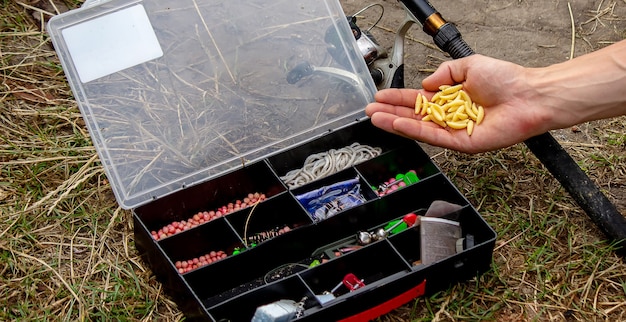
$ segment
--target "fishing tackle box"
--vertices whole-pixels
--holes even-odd
[[[386,313],[422,295],[430,294],[489,270],[496,234],[417,143],[375,128],[362,111],[377,91],[338,0],[311,1],[213,0],[98,0],[50,19],[47,28],[119,205],[133,212],[135,245],[144,260],[189,320],[228,321],[250,321],[258,308],[284,299],[300,304],[298,315],[289,318],[302,321],[367,320]],[[464,243],[454,253],[429,263],[421,262],[424,246],[419,224],[364,245],[354,245],[353,250],[316,262],[325,249],[362,232],[371,232],[412,212],[422,216],[434,201],[444,201],[461,207],[444,217],[458,222]],[[297,187],[290,187],[283,178],[289,171],[301,168],[308,156],[358,144],[378,149],[377,154]],[[314,220],[296,196],[340,182],[357,179],[364,202],[343,209],[323,220]],[[257,191],[266,199],[168,237],[155,239],[152,233],[170,223],[186,220],[201,212],[217,209]],[[381,197],[374,190],[389,178],[412,171],[420,180]],[[220,249],[227,257],[181,274],[176,265]],[[291,230],[253,242],[249,238],[287,225]]]

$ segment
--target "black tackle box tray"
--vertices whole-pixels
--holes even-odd
[[[419,296],[447,288],[452,283],[470,279],[490,268],[496,234],[416,142],[376,129],[364,115],[364,106],[373,100],[376,88],[338,0],[230,0],[91,0],[81,8],[50,18],[47,29],[119,205],[133,211],[135,247],[189,320],[247,321],[263,316],[269,320],[364,321],[386,313]],[[292,171],[302,168],[309,157],[350,148],[354,153],[326,174],[303,172],[304,180],[290,182]],[[431,212],[435,204],[448,206],[449,211]],[[416,223],[398,225],[409,215]],[[320,164],[325,171],[340,163]]]
[[[200,318],[215,321],[250,321],[258,307],[284,299],[297,302],[306,297],[303,315],[297,321],[327,321],[353,318],[363,321],[388,312],[418,296],[442,290],[457,282],[473,278],[489,269],[496,235],[474,208],[432,161],[416,142],[391,135],[374,127],[366,120],[336,130],[314,140],[241,168],[210,181],[178,192],[135,209],[134,220],[136,246],[150,266],[189,318]],[[419,224],[393,235],[332,258],[320,265],[307,267],[323,247],[340,241],[353,239],[361,231],[369,232],[409,213],[423,215],[432,203],[439,200],[462,206],[457,210],[443,216],[460,224],[463,239],[470,236],[473,242],[454,254],[428,264],[421,263],[421,237]],[[356,142],[381,148],[380,155],[319,180],[314,181],[290,190],[280,179],[288,170],[299,167],[309,155],[348,146]],[[296,198],[299,192],[313,190],[333,182],[339,182],[357,177],[367,201],[318,222],[314,221]],[[151,233],[170,222],[185,220],[199,212],[217,208],[246,196],[251,192],[262,192],[268,197],[251,212],[251,207],[242,209],[174,235],[155,241]],[[379,197],[373,189],[388,178],[411,170],[415,171],[420,181]],[[230,255],[225,258],[182,274],[178,273],[175,263],[198,257],[220,249]],[[364,286],[351,291],[343,285],[335,292],[336,297],[330,301],[316,300],[316,296],[335,288],[349,273],[363,280]],[[286,225],[292,228],[289,232],[274,236],[251,247],[244,247],[244,238]],[[231,256],[235,249],[242,250]]]

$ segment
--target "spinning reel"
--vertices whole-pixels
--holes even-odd
[[[387,53],[378,43],[369,32],[382,18],[382,12],[376,23],[365,32],[358,32],[355,16],[376,5],[371,5],[361,10],[356,14],[348,19],[354,22],[350,24],[357,40],[357,44],[369,68],[372,77],[378,89],[389,88],[399,88],[404,87],[404,45],[406,34],[413,24],[422,25],[425,32],[433,37],[435,44],[454,58],[464,57],[473,54],[471,48],[464,42],[458,29],[452,24],[445,21],[437,11],[426,0],[399,0],[400,4],[404,7],[406,15],[395,34],[394,42],[391,52]]]
[[[400,4],[405,8],[406,16],[395,34],[393,46],[390,53],[380,45],[370,31],[381,19],[384,13],[384,7],[379,4],[372,4],[360,10],[353,15],[346,17],[356,41],[359,50],[368,67],[371,76],[378,89],[404,87],[404,44],[407,31],[414,24],[421,24],[425,32],[433,37],[435,44],[455,59],[473,54],[471,48],[464,42],[458,29],[452,24],[445,21],[437,11],[426,0],[399,0]],[[305,61],[292,69],[287,76],[287,81],[291,84],[295,83],[304,77],[317,72],[331,74],[345,80],[360,83],[359,78],[355,75],[338,68],[326,67],[315,67]],[[348,64],[349,62],[344,50],[341,38],[334,31],[329,29],[324,37],[329,46],[328,50],[334,60],[342,64]],[[381,13],[377,21],[368,30],[362,30],[357,24],[357,16],[367,10],[376,6],[381,9]]]

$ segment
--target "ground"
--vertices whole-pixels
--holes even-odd
[[[81,0],[3,0],[0,9],[0,239],[0,320],[92,320],[175,321],[185,319],[134,249],[131,213],[118,207],[44,27],[50,16],[81,6]],[[478,320],[503,321],[626,321],[626,265],[607,243],[605,236],[523,144],[497,151],[473,156],[424,145],[429,154],[498,233],[490,272],[427,298],[420,298],[378,319],[378,321],[455,321]],[[626,38],[626,0],[434,0],[430,1],[446,20],[457,25],[467,43],[478,53],[533,67],[558,63],[598,49]],[[551,133],[622,213],[626,213],[626,118],[587,123]],[[444,60],[451,59],[432,46],[432,40],[414,25],[405,39],[406,87],[415,87]],[[382,45],[389,48],[404,14],[396,0],[339,0],[348,15],[374,3],[385,7],[383,18],[371,31]],[[380,9],[373,7],[358,16],[360,27],[372,26]]]

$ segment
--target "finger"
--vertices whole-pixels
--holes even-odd
[[[367,105],[365,110],[366,115],[371,117],[374,114],[380,112],[388,114],[392,114],[397,116],[411,118],[421,118],[421,115],[416,115],[414,107],[392,105],[383,103],[374,102]]]
[[[385,103],[391,105],[401,106],[414,107],[417,95],[421,92],[424,95],[423,91],[415,89],[405,89],[392,88],[379,91],[375,94],[375,100],[380,103]]]
[[[422,81],[422,85],[425,90],[432,91],[437,91],[441,85],[452,85],[462,83],[466,80],[467,70],[471,64],[471,60],[475,57],[469,56],[471,57],[467,57],[445,62],[440,65],[434,73],[427,77]]]
[[[412,138],[419,141],[427,143],[431,145],[457,150],[462,150],[465,145],[459,137],[459,131],[450,131],[441,127],[435,123],[403,118],[396,118],[391,125],[394,132],[403,136]]]
[[[392,113],[381,112],[377,112],[371,115],[370,119],[373,125],[388,132],[400,135],[400,133],[394,130],[393,125],[394,121],[400,117]]]
[[[432,142],[437,142],[438,140],[433,141],[430,137],[441,135],[450,135],[447,131],[436,124],[431,122],[425,122],[418,120],[408,118],[400,117],[396,115],[382,112],[378,112],[371,116],[371,120],[372,124],[388,132],[403,136],[412,139],[429,143]],[[438,132],[443,131],[443,134]]]

